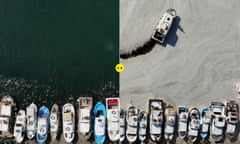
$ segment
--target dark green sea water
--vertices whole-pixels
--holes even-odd
[[[1,96],[7,94],[13,95],[18,105],[24,106],[34,101],[40,105],[45,104],[50,106],[55,102],[64,103],[69,100],[69,97],[76,100],[78,96],[87,94],[94,96],[96,100],[111,96],[118,96],[119,78],[118,73],[115,72],[114,67],[119,61],[119,2],[115,0],[10,0],[0,0],[0,92]]]

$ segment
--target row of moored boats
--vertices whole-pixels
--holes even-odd
[[[212,140],[216,142],[222,141],[224,139],[224,135],[231,139],[233,138],[237,131],[237,125],[239,120],[238,115],[239,114],[238,105],[236,101],[230,100],[224,102],[226,103],[218,102],[212,102],[210,106],[199,109],[195,107],[190,108],[182,106],[175,108],[171,105],[166,105],[163,100],[157,99],[149,99],[149,109],[148,114],[144,111],[139,111],[139,109],[132,105],[128,107],[127,111],[121,110],[120,117],[120,132],[121,134],[120,141],[124,141],[126,136],[127,141],[131,143],[137,141],[137,139],[144,142],[148,136],[152,141],[159,142],[163,140],[166,141],[171,141],[178,136],[183,139],[187,138],[192,142],[196,142],[199,138],[203,139],[207,139],[211,136]],[[126,123],[124,122],[126,117]]]
[[[61,125],[64,138],[67,143],[72,143],[76,135],[76,131],[79,133],[80,139],[89,140],[93,133],[96,142],[100,144],[104,143],[107,137],[112,141],[128,142],[132,143],[138,140],[144,142],[149,137],[152,141],[159,142],[163,140],[170,141],[177,137],[176,131],[179,137],[183,139],[188,137],[192,142],[196,142],[198,138],[206,139],[210,137],[215,141],[220,141],[224,139],[223,135],[226,135],[231,138],[233,137],[237,129],[237,125],[239,120],[238,115],[239,114],[238,105],[235,101],[229,100],[224,103],[218,102],[212,102],[210,106],[199,109],[195,107],[190,108],[183,106],[176,108],[171,105],[167,105],[162,99],[150,99],[148,105],[148,112],[139,110],[136,106],[131,105],[125,110],[120,107],[120,102],[119,98],[106,98],[105,104],[101,102],[96,103],[93,109],[93,101],[92,97],[80,97],[77,101],[78,105],[77,110],[77,116],[73,104],[67,103],[60,108],[57,104],[53,105],[50,111],[47,106],[43,106],[38,109],[37,105],[33,103],[27,106],[26,110],[22,109],[19,110],[14,121],[12,110],[15,102],[11,96],[3,96],[0,103],[0,137],[14,137],[17,143],[22,143],[26,134],[27,139],[32,139],[35,137],[38,143],[43,143],[47,141],[49,132],[53,142],[60,134],[60,127]],[[76,126],[78,130],[74,130]]]
[[[108,130],[109,138],[113,141],[119,140],[119,119],[120,103],[119,98],[106,98],[106,106],[102,103],[98,101],[93,110],[93,101],[92,97],[80,97],[77,101],[78,107],[76,112],[73,104],[67,103],[61,107],[55,103],[50,110],[46,106],[42,106],[38,109],[36,104],[32,103],[24,109],[20,109],[15,117],[13,113],[14,101],[11,96],[3,96],[0,103],[0,137],[7,138],[14,138],[17,143],[22,143],[26,136],[30,141],[35,137],[38,143],[45,143],[48,139],[48,135],[50,132],[51,140],[52,141],[56,140],[60,134],[60,128],[62,128],[63,136],[66,142],[69,143],[73,142],[76,136],[76,132],[77,130],[81,139],[89,140],[92,136],[93,132],[92,129],[94,129],[95,142],[99,143],[103,143],[106,138],[106,133],[105,128],[108,123]],[[92,117],[92,109],[94,114]],[[94,121],[94,124],[91,123]]]

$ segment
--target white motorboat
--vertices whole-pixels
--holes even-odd
[[[13,133],[13,126],[12,128],[13,122],[13,111],[14,101],[12,97],[10,96],[4,96],[1,98],[0,109],[0,137],[6,138],[4,137],[12,138],[13,136],[12,131]]]
[[[120,99],[118,98],[107,98],[106,101],[107,120],[107,126],[108,126],[107,128],[108,136],[110,140],[110,141],[114,142],[119,140],[120,138],[120,131],[119,133],[120,129]]]
[[[178,108],[178,113],[179,117],[178,124],[178,133],[179,137],[183,139],[186,138],[187,133],[188,121],[188,108],[184,106],[182,106]]]
[[[51,141],[57,140],[56,139],[58,135],[59,129],[59,121],[60,117],[59,112],[59,106],[56,104],[54,104],[51,109],[50,118],[50,127]]]
[[[165,119],[166,117],[164,136],[165,140],[170,141],[172,141],[174,137],[175,128],[176,118],[176,111],[173,106],[170,106],[170,105],[166,107],[165,112]]]
[[[189,121],[188,134],[190,139],[193,143],[197,141],[199,133],[200,125],[200,113],[198,109],[196,108],[192,108],[189,113]]]
[[[62,117],[63,123],[63,134],[64,138],[67,143],[71,143],[73,140],[75,136],[75,110],[73,105],[69,103],[68,103],[64,105],[62,110],[62,114],[63,118]]]
[[[168,33],[172,26],[172,24],[176,16],[176,12],[175,10],[170,8],[171,9],[168,9],[166,13],[162,16],[155,29],[155,31],[152,36],[152,39],[160,43],[163,43]]]
[[[120,142],[123,142],[125,140],[125,136],[126,132],[125,133],[126,127],[126,114],[124,110],[124,109],[121,108],[120,113]]]
[[[138,131],[139,140],[144,143],[146,141],[147,137],[147,112],[143,111],[141,111],[139,115],[139,133]]]
[[[37,123],[37,114],[38,108],[37,110],[37,105],[33,103],[32,103],[26,108],[27,122],[27,138],[31,140],[32,139],[33,139],[36,133]]]
[[[25,134],[26,122],[26,115],[24,110],[19,110],[19,111],[16,117],[16,120],[14,128],[14,133],[15,141],[18,143],[22,143],[24,139]]]
[[[226,118],[225,115],[225,107],[223,103],[219,102],[212,102],[210,108],[211,113],[212,115],[211,130],[211,134],[212,138],[215,142],[219,142],[223,140],[224,129],[226,120],[224,119]]]
[[[162,138],[163,128],[164,116],[163,101],[158,99],[150,99],[149,102],[149,129],[150,139],[155,142],[160,142],[161,138]]]
[[[136,106],[129,106],[128,108],[126,122],[127,120],[126,136],[129,143],[132,143],[136,141],[137,139],[138,122],[138,119],[139,111]]]
[[[82,139],[87,140],[91,138],[92,134],[92,130],[91,130],[93,127],[91,121],[92,123],[92,118],[91,113],[93,105],[93,102],[92,97],[79,97],[77,101],[78,103],[78,131],[80,135],[79,139]]]

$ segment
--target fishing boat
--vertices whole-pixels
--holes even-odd
[[[141,111],[139,115],[139,128],[138,132],[139,140],[144,143],[146,141],[147,137],[147,112],[145,111]]]
[[[191,142],[195,143],[197,141],[199,133],[200,125],[200,113],[198,109],[196,108],[192,108],[189,113],[189,127],[188,132],[189,138],[191,141]]]
[[[225,102],[226,110],[226,135],[229,139],[233,139],[233,138],[237,132],[237,128],[239,120],[239,111],[237,102],[232,100],[228,100]]]
[[[124,109],[121,108],[120,111],[120,142],[123,142],[125,140],[125,136],[126,132],[125,134],[126,126],[126,114],[124,110]]]
[[[188,119],[188,108],[184,106],[180,106],[179,108],[178,106],[178,113],[179,117],[178,124],[178,133],[179,137],[183,139],[186,138],[187,133]]]
[[[224,137],[223,138],[225,123],[226,121],[225,120],[226,116],[225,118],[225,107],[223,103],[219,102],[212,102],[210,108],[212,116],[211,129],[211,135],[212,139],[216,142],[218,142],[222,141]]]
[[[27,122],[27,138],[31,140],[32,139],[33,139],[36,133],[37,125],[37,105],[33,103],[32,103],[26,108]]]
[[[150,139],[155,142],[159,142],[161,140],[163,131],[164,114],[163,103],[163,101],[158,99],[150,99],[149,102],[149,129]]]
[[[78,130],[80,135],[79,139],[89,140],[91,138],[92,134],[92,118],[91,114],[93,103],[92,97],[79,97],[77,101],[78,103]]]
[[[127,115],[126,119],[127,123],[126,132],[126,137],[129,143],[134,143],[137,139],[138,123],[139,110],[138,110],[136,106],[131,105],[131,106],[128,107]]]
[[[37,129],[36,138],[38,143],[42,143],[46,142],[46,141],[48,137],[49,122],[49,118],[50,114],[49,109],[45,106],[41,106],[43,107],[40,107],[38,114],[38,118]]]
[[[14,101],[12,97],[10,96],[4,96],[1,98],[0,109],[0,137],[6,138],[5,137],[11,138],[12,137],[13,137],[12,131],[13,133],[13,126],[12,128],[13,122],[13,111]]]
[[[58,135],[59,129],[59,121],[60,117],[59,112],[59,106],[56,104],[54,104],[51,109],[50,118],[50,129],[51,139],[52,141],[56,140],[56,139]]]
[[[67,143],[71,143],[74,140],[75,136],[75,111],[74,107],[71,103],[67,103],[63,106],[62,113],[63,119],[62,117],[63,123],[62,121],[63,125],[63,134],[64,138]]]
[[[174,133],[176,120],[176,111],[173,106],[169,105],[168,105],[165,110],[165,116],[166,120],[165,125],[165,131],[164,136],[165,140],[170,141],[172,141],[174,137]]]
[[[168,9],[164,15],[163,15],[158,23],[152,36],[152,39],[160,43],[163,43],[166,37],[172,26],[172,24],[176,16],[176,11],[174,9],[170,8],[171,9]]]
[[[94,132],[95,140],[97,144],[103,144],[105,142],[106,136],[106,118],[107,112],[106,114],[106,109],[103,103],[99,102],[95,105],[94,110]]]
[[[22,143],[24,139],[24,135],[26,134],[24,134],[26,126],[26,115],[24,110],[19,110],[19,111],[16,117],[16,120],[14,128],[14,133],[15,141],[18,143]]]
[[[211,114],[208,107],[203,107],[205,108],[202,108],[201,112],[201,116],[200,131],[200,135],[202,139],[206,139],[208,135],[209,131],[209,129],[211,121]]]
[[[106,103],[107,119],[107,126],[108,126],[107,128],[108,136],[110,140],[110,141],[114,142],[119,141],[120,137],[120,131],[119,133],[120,129],[120,102],[119,98],[106,98]]]

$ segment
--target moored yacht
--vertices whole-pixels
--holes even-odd
[[[150,139],[155,142],[160,142],[160,141],[162,137],[163,131],[164,115],[163,101],[158,99],[150,99],[149,102],[149,129]]]
[[[202,139],[206,139],[209,133],[209,129],[211,121],[211,114],[208,107],[204,107],[203,109],[202,107],[201,114],[201,118],[200,131],[200,135]]]
[[[74,106],[70,103],[66,103],[63,107],[62,111],[62,115],[63,133],[64,138],[67,143],[71,143],[74,140],[75,136],[75,111]]]
[[[135,106],[132,105],[128,107],[127,115],[126,119],[127,123],[126,130],[126,137],[129,143],[134,143],[137,139],[138,123],[139,110],[137,110],[139,109]]]
[[[118,98],[107,98],[106,101],[107,120],[107,127],[108,125],[107,130],[109,139],[113,142],[118,141],[120,138],[120,99]]]
[[[37,123],[37,105],[35,103],[31,103],[28,107],[27,105],[26,111],[27,119],[27,138],[31,140],[32,139],[33,139],[36,133]]]
[[[179,115],[178,124],[178,133],[179,137],[183,139],[185,138],[187,134],[188,120],[188,108],[184,106],[180,106],[182,107],[178,107],[178,117]]]
[[[25,134],[26,122],[26,114],[24,110],[19,110],[19,111],[16,117],[16,120],[14,128],[14,133],[15,141],[18,143],[22,143],[24,139]]]
[[[120,111],[120,142],[123,142],[125,140],[126,130],[126,114],[125,110],[121,108]]]
[[[101,102],[99,102],[95,105],[94,110],[94,132],[95,140],[97,144],[103,144],[105,142],[106,138],[106,114],[107,116],[106,111],[106,109],[103,103]]]
[[[1,98],[0,107],[0,137],[6,138],[5,137],[11,138],[12,136],[13,138],[13,126],[12,128],[13,122],[13,111],[14,101],[12,97],[10,96],[4,96]]]
[[[188,133],[190,141],[194,143],[197,141],[199,133],[200,125],[200,113],[198,109],[196,108],[192,108],[189,112],[189,122]]]
[[[93,102],[92,97],[79,97],[77,101],[78,103],[78,131],[80,135],[79,139],[82,139],[87,140],[91,138],[92,134],[92,130],[93,126],[92,125],[92,121],[93,117],[91,115],[92,108],[93,106]]]
[[[56,104],[54,104],[51,109],[50,120],[50,127],[51,141],[57,140],[55,139],[57,138],[59,131],[59,126],[60,120],[59,122],[60,117],[59,106]]]
[[[166,120],[165,125],[164,136],[165,140],[170,141],[172,141],[174,137],[175,130],[176,118],[176,111],[174,107],[170,105],[166,107],[165,112],[165,118]]]

